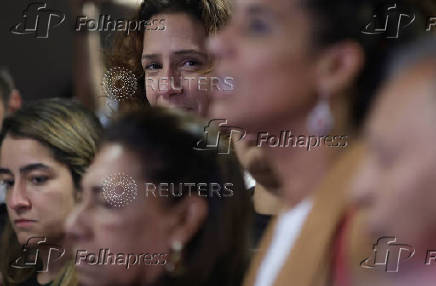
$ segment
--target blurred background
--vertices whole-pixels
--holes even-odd
[[[10,0],[3,0],[0,19],[0,67],[5,67],[9,70],[24,101],[40,98],[53,97],[76,97],[91,109],[95,108],[95,100],[92,95],[95,88],[99,89],[102,81],[97,78],[102,76],[102,69],[98,66],[104,49],[109,45],[112,37],[111,32],[74,32],[77,16],[93,16],[91,14],[99,14],[110,15],[112,19],[130,19],[135,7],[139,6],[140,0],[130,0],[107,1],[97,0],[88,2],[85,6],[82,0],[73,0],[22,1]],[[18,24],[23,22],[25,18],[25,11],[29,4],[35,2],[46,3],[46,8],[65,14],[65,20],[60,25],[50,29],[47,38],[37,38],[35,33],[23,34],[12,34],[11,29]],[[53,21],[57,21],[55,16]]]

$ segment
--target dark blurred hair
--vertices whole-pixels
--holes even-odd
[[[390,68],[388,73],[389,77],[394,77],[400,72],[421,64],[432,63],[435,67],[434,71],[436,75],[436,37],[432,36],[424,37],[415,42],[402,46],[390,59]],[[436,77],[434,81],[436,87]]]
[[[199,21],[203,26],[208,35],[214,33],[223,27],[230,18],[231,11],[230,6],[230,0],[144,0],[132,20],[135,21],[147,21],[157,14],[166,13],[184,13]],[[133,71],[138,79],[138,91],[136,94],[136,98],[144,101],[148,100],[144,97],[145,92],[144,87],[144,72],[141,63],[141,58],[143,47],[144,31],[140,29],[129,34],[122,32],[118,32],[115,37],[112,49],[107,55],[106,59],[108,66],[122,66]]]
[[[205,125],[198,122],[187,115],[181,116],[172,111],[156,108],[148,108],[147,111],[134,112],[125,115],[108,128],[103,138],[102,144],[113,143],[122,144],[138,155],[144,167],[144,179],[157,184],[162,182],[183,183],[189,182],[196,183],[218,183],[221,187],[226,183],[232,183],[233,196],[229,197],[207,196],[202,198],[207,201],[209,211],[206,219],[201,228],[184,248],[182,265],[185,271],[179,276],[164,275],[161,285],[173,285],[236,286],[241,284],[248,259],[250,215],[252,211],[249,192],[245,188],[241,168],[233,155],[219,155],[214,151],[202,151],[194,150],[195,143],[203,139]],[[167,203],[168,211],[188,193],[186,190],[180,198],[161,198],[163,203]]]
[[[321,48],[329,46],[344,40],[356,41],[364,49],[365,61],[363,69],[357,79],[350,103],[353,127],[359,128],[367,112],[376,90],[386,77],[387,57],[402,43],[412,41],[425,32],[425,22],[427,17],[435,15],[435,4],[430,1],[397,0],[393,1],[379,0],[299,0],[311,16],[313,24],[313,41],[315,45]],[[401,30],[398,38],[387,38],[385,34],[377,35],[368,35],[361,32],[372,19],[373,14],[377,13],[378,24],[382,25],[386,14],[386,8],[396,3],[398,9],[407,13],[415,13],[416,19],[413,24]]]
[[[9,101],[11,92],[15,87],[14,82],[11,75],[7,69],[3,67],[0,67],[0,101],[1,99],[3,105],[6,107]]]

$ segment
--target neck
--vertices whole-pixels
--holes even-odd
[[[254,195],[253,200],[256,213],[266,215],[274,215],[278,214],[282,206],[281,200],[275,195],[275,192],[271,192],[271,190],[266,188],[258,182],[256,182]]]
[[[42,245],[38,246],[39,256],[42,262],[43,266],[43,270],[37,274],[37,279],[38,283],[43,284],[49,283],[55,279],[59,272],[64,266],[67,260],[67,254],[63,246],[64,245],[63,240],[59,240],[61,241],[55,243],[49,242],[48,245]]]
[[[273,148],[270,144],[262,145],[265,150],[265,154],[269,157],[280,179],[282,188],[281,193],[285,207],[292,207],[311,195],[323,178],[340,152],[335,152],[342,148],[330,147],[326,146],[325,140],[321,137],[310,135],[306,128],[306,117],[297,122],[294,118],[293,124],[287,124],[288,128],[275,128],[268,133],[271,135],[275,135],[286,139],[281,141],[285,143]],[[315,140],[318,140],[319,145],[315,146]],[[309,145],[303,145],[304,139]],[[333,135],[341,135],[343,134],[330,133]],[[292,131],[286,134],[282,131]],[[311,142],[310,136],[314,137]],[[299,142],[299,137],[303,139]],[[291,130],[289,126],[293,126]],[[286,126],[285,124],[280,126]]]

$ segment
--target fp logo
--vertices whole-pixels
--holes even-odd
[[[20,269],[36,268],[38,259],[40,254],[40,248],[44,248],[50,250],[45,254],[47,255],[46,259],[47,263],[44,269],[40,270],[37,270],[37,272],[47,272],[50,262],[54,262],[62,258],[65,253],[65,249],[56,245],[52,245],[48,244],[45,237],[30,237],[22,249],[22,255],[10,264],[10,267]]]
[[[399,36],[400,30],[405,28],[411,25],[415,20],[416,17],[414,13],[412,15],[400,12],[397,8],[397,4],[393,4],[388,6],[385,13],[377,13],[372,16],[373,19],[367,24],[361,32],[365,34],[371,35],[386,34],[386,38],[398,38]],[[380,14],[384,14],[384,18],[381,17]]]
[[[395,237],[382,237],[377,240],[376,244],[373,245],[373,251],[372,255],[361,262],[361,267],[369,269],[380,268],[382,265],[386,272],[398,272],[399,268],[400,260],[406,261],[413,257],[415,253],[415,249],[411,246],[406,244],[398,244]]]
[[[227,120],[223,119],[214,119],[209,121],[209,123],[204,129],[204,138],[198,141],[194,147],[195,150],[202,150],[200,151],[209,150],[217,150],[217,154],[230,154],[231,148],[231,141],[233,134],[238,134],[237,142],[238,141],[244,138],[246,134],[245,130],[241,129],[242,128],[227,125]],[[209,132],[212,130],[218,130],[215,132]],[[224,134],[221,133],[224,132]]]
[[[65,14],[56,10],[46,9],[47,3],[34,2],[28,4],[27,8],[23,12],[23,17],[22,21],[11,28],[10,31],[11,33],[19,35],[24,35],[33,34],[37,38],[48,38],[50,29],[56,27],[60,25],[64,22],[65,18]]]

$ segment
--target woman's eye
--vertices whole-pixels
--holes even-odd
[[[197,60],[186,60],[181,62],[181,68],[187,70],[191,71],[195,71],[202,68],[203,64],[203,63]]]
[[[110,202],[102,196],[97,200],[97,201],[99,205],[105,209],[111,209],[115,208],[115,205],[114,204]]]
[[[197,61],[191,60],[187,60],[189,61],[185,61],[183,64],[183,66],[190,67],[199,65],[199,62]]]
[[[0,181],[0,187],[5,190],[7,191],[8,190],[14,185],[14,180],[11,180],[3,179],[1,180]]]
[[[147,65],[144,67],[144,70],[149,71],[160,69],[163,67],[160,64],[156,63],[152,63]]]
[[[251,19],[248,24],[248,25],[247,29],[249,33],[254,34],[264,34],[270,32],[270,26],[264,20],[260,19]]]
[[[32,184],[37,185],[41,185],[45,183],[48,179],[48,177],[46,176],[32,176],[30,179],[32,183]]]
[[[116,207],[112,204],[106,201],[105,201],[103,202],[102,203],[104,208],[108,209],[112,209]]]

